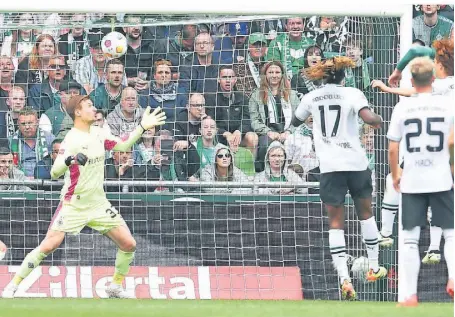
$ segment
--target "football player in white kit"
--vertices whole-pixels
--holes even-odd
[[[311,80],[323,80],[325,85],[305,95],[296,111],[292,124],[297,127],[311,115],[313,116],[313,132],[316,153],[320,162],[321,177],[320,182],[320,197],[326,207],[329,219],[329,245],[333,261],[338,273],[343,298],[350,300],[355,299],[356,293],[352,285],[346,261],[346,244],[344,234],[344,207],[345,199],[348,189],[355,203],[356,210],[360,221],[363,239],[365,241],[369,263],[369,269],[366,278],[370,283],[387,276],[387,270],[378,264],[378,229],[371,209],[372,191],[372,185],[371,172],[365,151],[360,142],[358,115],[362,118],[364,122],[378,129],[381,125],[382,118],[370,110],[368,102],[363,93],[359,89],[343,86],[345,73],[345,69],[355,67],[354,61],[346,57],[333,57],[305,70],[307,77]]]
[[[443,40],[437,40],[433,42],[433,48],[425,47],[413,47],[400,61],[395,70],[389,79],[389,84],[394,87],[401,78],[401,72],[412,59],[421,56],[427,56],[434,59],[435,65],[435,72],[436,78],[432,84],[433,92],[447,95],[453,98],[454,90],[454,44],[453,40],[445,39]],[[391,175],[389,174],[386,179],[386,189],[384,195],[381,212],[381,227],[379,244],[384,247],[390,247],[393,243],[392,233],[395,216],[398,210],[399,194],[393,189]],[[421,262],[425,264],[434,264],[439,263],[441,258],[440,247],[442,232],[442,228],[432,225],[430,227],[430,246]],[[410,96],[415,93],[415,88],[389,88],[384,91],[406,96]],[[431,224],[432,213],[430,208],[427,216]],[[400,158],[400,167],[402,164],[402,155]]]
[[[417,93],[410,98],[403,99],[395,106],[387,135],[389,142],[389,162],[394,187],[397,192],[401,192],[401,201],[404,244],[403,256],[406,269],[402,272],[405,282],[405,300],[401,305],[408,306],[414,306],[418,305],[417,294],[417,284],[420,265],[419,247],[420,231],[427,223],[427,211],[430,206],[432,210],[432,221],[435,226],[442,228],[445,240],[444,254],[447,264],[449,276],[447,291],[453,298],[453,280],[454,276],[453,257],[454,212],[453,179],[450,166],[450,158],[448,142],[450,134],[453,128],[453,98],[433,92],[432,84],[434,77],[434,63],[427,57],[420,57],[413,60],[410,67],[412,77],[411,81]],[[405,157],[402,173],[398,165],[399,143],[403,139],[405,143],[404,150],[401,154]]]

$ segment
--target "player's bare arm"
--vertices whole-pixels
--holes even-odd
[[[367,124],[371,125],[373,128],[377,129],[381,127],[383,120],[381,116],[377,114],[376,114],[368,108],[364,108],[359,111],[359,115],[363,121]]]
[[[389,151],[388,156],[389,164],[393,181],[393,185],[396,191],[399,192],[400,190],[399,186],[400,178],[400,168],[398,164],[399,158],[399,142],[389,140]]]
[[[414,88],[398,88],[390,87],[383,83],[382,81],[378,80],[373,80],[371,84],[372,89],[373,88],[377,88],[384,92],[390,93],[402,96],[409,97],[417,92],[415,90]]]
[[[449,150],[450,158],[450,163],[452,175],[454,175],[454,128],[452,127],[451,133],[450,133],[448,141]]]

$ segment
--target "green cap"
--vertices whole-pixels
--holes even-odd
[[[264,34],[262,33],[256,32],[258,33],[251,33],[249,36],[249,41],[248,39],[249,44],[253,44],[257,42],[262,42],[266,44],[267,44],[267,40]]]

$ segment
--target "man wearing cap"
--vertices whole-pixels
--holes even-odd
[[[315,44],[313,39],[305,37],[303,33],[305,26],[305,22],[303,18],[299,17],[295,17],[291,18],[288,18],[286,22],[286,28],[287,32],[279,35],[270,43],[267,55],[267,61],[280,61],[285,68],[287,77],[290,80],[295,73],[296,75],[304,65],[304,54],[307,47]]]
[[[101,41],[105,34],[100,32],[100,33],[89,34],[90,51],[90,55],[79,59],[75,64],[74,71],[75,73],[74,78],[78,83],[82,85],[88,95],[101,84],[106,82],[106,66],[107,60],[102,52]],[[127,80],[125,76],[122,83],[125,87],[127,84]]]
[[[260,71],[265,62],[265,57],[267,53],[267,41],[265,35],[261,33],[253,33],[249,35],[248,44],[248,50],[245,57],[239,56],[232,67],[237,75],[237,81],[236,86],[237,90],[244,93],[249,98],[251,95],[253,90],[259,87],[260,83]]]
[[[29,92],[28,101],[28,105],[35,109],[38,113],[42,113],[46,111],[56,105],[60,104],[60,97],[58,93],[60,82],[65,78],[67,66],[66,65],[63,56],[55,56],[50,59],[48,68],[47,72],[49,77],[40,84],[35,84],[30,88]]]
[[[231,64],[236,62],[238,56],[245,57],[247,50],[246,42],[249,32],[248,22],[238,22],[236,23],[230,23],[225,26],[225,32],[226,36],[223,36],[215,41],[215,46],[214,51],[216,52],[220,51],[220,64]]]
[[[39,125],[42,130],[56,135],[59,133],[63,121],[66,116],[70,119],[67,113],[66,109],[68,105],[69,101],[72,96],[81,94],[82,86],[75,81],[64,81],[60,83],[59,90],[59,94],[61,102],[55,105],[51,108],[46,111],[40,118]],[[68,123],[72,123],[72,121]]]

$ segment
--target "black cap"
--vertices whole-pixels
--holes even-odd
[[[82,87],[78,82],[74,81],[69,81],[65,80],[61,82],[59,86],[59,90],[60,92],[64,91],[67,91],[72,88],[78,89],[79,91],[83,88]]]

